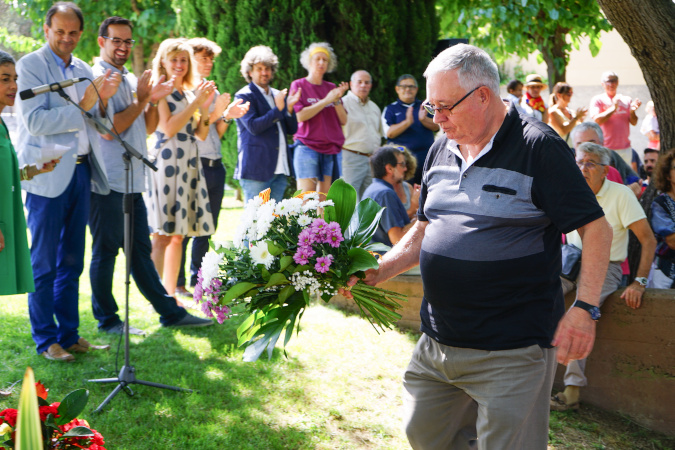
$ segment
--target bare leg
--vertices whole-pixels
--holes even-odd
[[[151,258],[161,279],[163,277],[164,261],[166,247],[169,242],[169,236],[164,236],[157,233],[152,233],[152,243]]]
[[[317,179],[315,178],[303,178],[301,179],[297,179],[297,189],[298,189],[304,192],[316,190],[317,186]]]
[[[166,290],[169,295],[174,296],[182,255],[182,244],[183,236],[179,235],[168,236],[169,241],[165,251],[164,262],[165,275],[163,278],[163,283]],[[180,306],[181,302],[177,301],[177,302]]]
[[[324,201],[326,197],[325,193],[328,193],[328,189],[329,190],[332,183],[332,178],[325,175],[323,181],[319,181],[318,184],[317,190],[321,193],[320,197],[321,201]]]

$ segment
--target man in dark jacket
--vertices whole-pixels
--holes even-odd
[[[246,202],[265,189],[271,188],[271,197],[279,202],[282,198],[287,184],[286,177],[291,174],[291,167],[287,136],[297,132],[297,120],[293,107],[300,97],[300,90],[288,95],[288,89],[279,90],[269,87],[278,66],[278,58],[268,46],[255,46],[248,51],[241,63],[241,74],[250,83],[236,93],[235,97],[251,104],[247,114],[237,120],[238,140],[238,159],[234,178],[240,180]]]

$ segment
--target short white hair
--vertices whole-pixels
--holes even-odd
[[[302,52],[300,56],[300,62],[303,67],[308,71],[310,70],[310,66],[311,56],[314,50],[318,48],[324,48],[328,53],[329,60],[327,70],[328,73],[334,72],[337,68],[337,57],[333,50],[332,46],[326,42],[321,42],[319,43],[313,43]]]
[[[428,78],[436,73],[457,70],[460,86],[467,91],[483,85],[489,88],[495,95],[499,96],[500,92],[499,85],[500,81],[498,69],[496,64],[485,51],[477,47],[466,44],[457,44],[443,51],[429,63],[424,73],[424,77]]]
[[[606,71],[604,72],[603,72],[601,77],[601,81],[604,82],[609,78],[612,77],[616,77],[618,81],[619,77],[618,74],[616,72],[612,71]]]
[[[599,157],[601,163],[605,165],[610,165],[611,161],[611,155],[609,150],[601,145],[589,142],[584,142],[576,149],[577,153],[577,157],[580,157],[580,154],[595,155]]]

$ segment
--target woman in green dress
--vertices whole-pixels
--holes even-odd
[[[52,171],[58,161],[54,160],[46,164],[40,169],[33,165],[26,165],[19,171],[17,157],[10,140],[8,129],[0,116],[0,295],[20,294],[34,291],[34,284],[29,249],[27,244],[26,225],[23,209],[20,181],[29,179],[38,174]],[[0,114],[5,106],[13,106],[17,92],[15,64],[14,59],[7,53],[0,50]]]

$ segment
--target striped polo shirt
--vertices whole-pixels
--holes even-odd
[[[421,272],[424,286],[424,297],[421,309],[422,331],[442,344],[459,347],[489,350],[515,349],[537,344],[548,349],[558,322],[565,309],[559,277],[561,269],[561,233],[567,233],[603,216],[603,212],[577,166],[569,147],[549,126],[519,113],[512,106],[492,142],[493,147],[462,172],[462,159],[448,147],[453,144],[445,136],[434,143],[425,164],[418,220],[428,221],[420,255]]]

